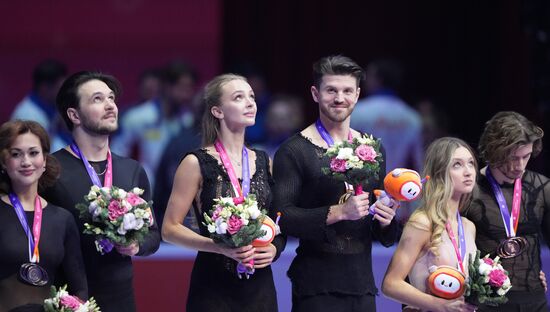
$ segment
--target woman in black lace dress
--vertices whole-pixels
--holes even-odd
[[[240,188],[245,189],[246,180],[250,176],[250,192],[257,197],[259,208],[268,210],[273,218],[273,214],[270,209],[272,180],[270,170],[270,161],[265,152],[247,148],[244,144],[245,128],[255,123],[256,107],[253,91],[244,77],[229,74],[216,77],[205,86],[204,97],[205,110],[202,123],[203,148],[194,151],[185,156],[177,170],[162,229],[163,238],[169,242],[198,250],[192,273],[186,311],[277,311],[276,293],[270,265],[280,254],[284,248],[285,239],[279,235],[267,247],[254,247],[250,245],[238,248],[230,248],[214,243],[204,223],[203,213],[211,209],[214,199],[218,197],[238,197]],[[183,221],[192,206],[200,228],[200,235],[183,225]],[[236,270],[238,263],[249,263],[253,260],[255,272],[249,279],[239,277]]]

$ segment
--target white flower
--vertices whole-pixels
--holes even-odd
[[[216,221],[216,233],[219,234],[226,234],[228,225],[227,224],[223,219],[219,218]]]
[[[227,204],[231,204],[232,206],[233,202],[233,198],[231,197],[224,197],[220,198],[221,203],[225,205]]]
[[[95,200],[97,197],[97,193],[92,190],[90,190],[88,194],[86,196],[88,201]]]
[[[132,206],[129,202],[123,199],[121,202],[121,205],[127,209],[128,211],[132,210],[133,207]]]
[[[137,187],[135,187],[130,191],[133,193],[137,195],[138,195],[138,196],[143,194],[144,190]]]
[[[125,231],[132,230],[138,230],[142,228],[144,224],[143,219],[140,218],[136,218],[134,214],[132,213],[128,213],[123,216],[123,220],[122,224]]]
[[[126,197],[127,193],[122,189],[117,189],[112,192],[112,196],[116,199],[124,199]]]
[[[508,291],[502,288],[500,288],[496,291],[499,296],[504,296],[507,292]]]
[[[342,148],[338,151],[338,155],[336,157],[337,159],[341,159],[346,160],[353,156],[353,149],[351,148]]]
[[[208,224],[207,228],[209,232],[209,233],[213,233],[216,232],[216,226],[213,224]]]
[[[219,215],[224,219],[228,219],[231,215],[231,213],[230,209],[224,208],[223,208]]]
[[[125,235],[126,233],[126,231],[124,227],[124,223],[121,223],[117,230],[117,234],[118,233],[121,235]]]
[[[97,202],[95,201],[94,201],[90,203],[88,209],[89,213],[93,215],[95,214],[95,212],[97,209],[99,207]]]
[[[247,208],[247,211],[250,216],[251,217],[249,218],[254,220],[258,218],[261,214],[261,212],[256,204]]]
[[[487,264],[482,260],[481,259],[480,264],[478,270],[480,274],[485,276],[489,274],[492,269],[492,266],[488,264]]]
[[[243,225],[245,226],[249,224],[249,217],[247,213],[244,213],[239,216],[241,220]]]
[[[111,199],[110,188],[104,187],[102,187],[99,192],[100,192],[102,196],[105,200],[110,201]]]
[[[91,192],[92,191],[96,193],[97,193],[101,190],[100,189],[97,185],[93,185],[91,188]]]

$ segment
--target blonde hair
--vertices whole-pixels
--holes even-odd
[[[430,251],[437,256],[439,247],[442,241],[442,234],[445,230],[445,224],[449,217],[448,210],[448,204],[452,196],[453,188],[450,172],[452,157],[455,151],[460,147],[466,148],[474,158],[474,162],[476,173],[478,168],[475,158],[475,154],[473,150],[467,143],[460,139],[452,137],[444,137],[434,141],[427,149],[423,175],[429,175],[430,179],[426,183],[423,188],[423,195],[420,206],[412,215],[409,221],[413,227],[421,215],[425,215],[429,221],[431,234],[430,245]],[[462,212],[469,204],[471,200],[471,194],[464,194],[460,197],[458,210]]]
[[[224,85],[234,80],[240,80],[247,81],[246,77],[234,74],[225,74],[214,77],[205,87],[204,90],[203,101],[204,109],[202,118],[201,133],[203,146],[213,145],[220,131],[220,122],[211,112],[212,107],[221,105],[220,101],[222,94],[222,89]]]

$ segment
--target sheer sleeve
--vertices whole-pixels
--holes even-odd
[[[541,183],[542,191],[542,195],[540,199],[542,202],[541,204],[543,208],[543,214],[541,228],[543,236],[548,247],[550,248],[550,181],[547,179]]]
[[[273,239],[272,243],[276,248],[276,254],[273,261],[277,260],[286,247],[287,237],[285,233],[281,232],[282,233],[278,235]],[[269,156],[264,152],[262,152],[265,160],[264,164],[267,169],[267,176],[269,185],[271,190],[273,190],[275,185],[274,180],[270,172],[269,167]],[[269,215],[272,220],[276,221],[277,217],[277,213],[281,211],[271,202],[270,208]]]
[[[273,172],[275,181],[274,194],[274,205],[281,211],[282,215],[280,222],[282,232],[298,238],[312,240],[325,240],[327,233],[326,219],[329,211],[330,205],[321,206],[314,208],[303,208],[299,206],[299,200],[302,193],[303,182],[302,178],[304,174],[301,161],[294,156],[300,154],[299,151],[292,151],[292,144],[285,144],[276,153],[274,159]]]

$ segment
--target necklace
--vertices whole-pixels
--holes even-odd
[[[99,173],[97,168],[100,168],[98,164],[96,168],[96,164],[95,164],[93,165],[92,166],[96,172],[98,176],[100,175],[104,175],[107,169],[107,166],[105,166],[104,170],[100,173]]]

